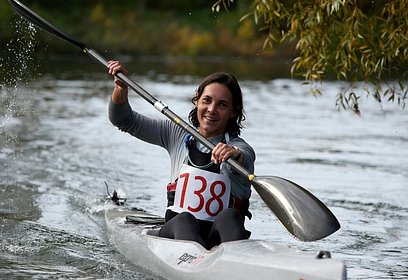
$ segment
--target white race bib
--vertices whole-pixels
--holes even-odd
[[[207,171],[184,164],[181,169],[176,188],[174,205],[173,205],[172,210],[179,213],[182,212],[189,212],[194,215],[197,219],[210,221],[214,221],[216,215],[224,209],[228,207],[231,189],[231,184],[228,175],[220,174]]]

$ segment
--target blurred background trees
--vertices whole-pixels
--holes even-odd
[[[174,0],[139,1],[129,0],[114,1],[78,0],[23,0],[25,4],[58,28],[100,51],[124,55],[179,56],[193,57],[210,56],[271,59],[269,63],[274,63],[277,59],[287,61],[291,66],[292,77],[303,79],[311,85],[312,92],[320,95],[319,82],[325,79],[343,80],[348,84],[337,96],[337,105],[359,112],[358,102],[361,96],[361,89],[380,103],[384,101],[395,101],[404,106],[408,88],[406,83],[408,64],[408,1],[404,0],[248,0],[194,0],[190,1]],[[0,1],[0,48],[5,49],[13,36],[13,20],[17,18],[7,1]],[[46,49],[47,53],[64,54],[72,54],[72,47],[39,31],[36,35],[38,42],[35,48],[40,53]]]
[[[126,0],[117,1],[109,0],[102,1],[90,0],[85,1],[73,0],[68,1],[58,0],[49,1],[31,0],[22,0],[24,4],[63,31],[99,50],[107,50],[111,53],[153,55],[181,55],[192,56],[205,55],[254,56],[273,52],[263,50],[262,45],[266,35],[258,32],[256,25],[250,20],[239,23],[240,15],[249,8],[243,3],[227,13],[213,13],[211,9],[213,2],[206,0],[185,1],[177,0],[166,1],[162,0],[154,1],[140,0],[136,1]],[[7,1],[0,1],[1,45],[9,41],[11,34],[11,24],[14,14]],[[40,47],[47,46],[48,52],[62,53],[72,51],[71,47],[56,40],[50,40],[48,34],[38,34],[40,41],[44,42]]]

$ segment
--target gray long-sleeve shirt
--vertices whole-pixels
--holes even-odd
[[[111,99],[109,106],[109,118],[113,125],[117,126],[119,130],[126,132],[143,141],[160,146],[166,149],[170,157],[171,165],[171,176],[170,181],[173,182],[178,178],[180,169],[186,158],[188,151],[183,139],[187,133],[180,127],[169,120],[157,119],[152,119],[133,111],[128,102],[121,104],[114,104]],[[221,164],[221,173],[226,174],[231,178],[231,192],[233,196],[242,199],[249,198],[251,193],[250,183],[246,177],[239,174],[229,168],[226,164]],[[252,174],[254,170],[255,153],[251,146],[240,137],[236,137],[226,144],[239,148],[244,155],[244,159],[243,166]]]

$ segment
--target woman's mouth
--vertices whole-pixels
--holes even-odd
[[[208,121],[213,122],[217,121],[217,119],[209,116],[204,116],[204,120],[205,119]]]

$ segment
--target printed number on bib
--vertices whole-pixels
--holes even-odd
[[[173,210],[177,212],[187,211],[193,214],[196,218],[204,220],[214,220],[215,216],[224,209],[228,207],[230,192],[230,182],[228,176],[221,174],[214,173],[198,169],[190,166],[184,165],[181,170],[177,185]]]

